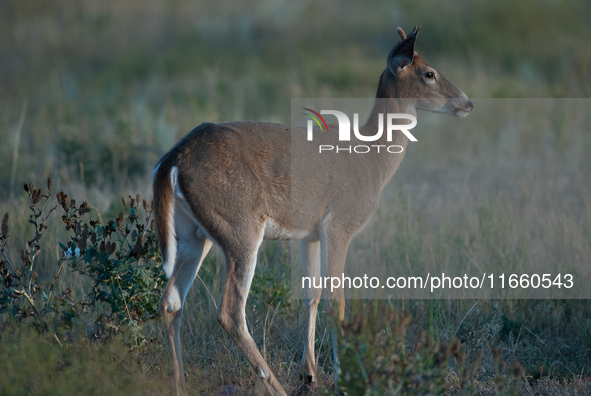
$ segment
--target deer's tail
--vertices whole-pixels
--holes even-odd
[[[176,260],[177,248],[176,236],[174,220],[175,208],[175,198],[174,191],[178,182],[178,171],[177,167],[167,163],[166,161],[161,161],[156,167],[153,173],[153,199],[156,230],[162,257],[163,268],[168,278],[170,278],[173,272]]]

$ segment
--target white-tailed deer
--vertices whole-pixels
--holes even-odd
[[[306,133],[292,134],[289,126],[262,122],[231,122],[218,124],[204,123],[193,130],[159,161],[154,172],[153,189],[157,230],[165,271],[170,280],[159,303],[171,355],[173,379],[178,393],[184,393],[184,380],[179,333],[181,314],[186,295],[205,257],[214,242],[219,246],[225,258],[226,274],[216,319],[249,361],[269,395],[285,395],[285,391],[269,368],[248,331],[245,316],[245,305],[256,266],[257,252],[264,239],[299,239],[304,276],[339,276],[343,273],[348,245],[352,237],[370,218],[377,208],[381,191],[399,166],[403,154],[357,156],[351,161],[338,161],[328,168],[316,162],[313,158],[292,158],[293,136],[302,136],[302,142]],[[400,39],[389,54],[386,67],[378,83],[377,98],[410,98],[406,100],[377,101],[365,127],[368,135],[374,135],[378,113],[404,113],[415,114],[418,109],[464,117],[472,110],[473,104],[466,95],[422,59],[413,49],[420,28],[416,27],[408,37],[398,28]],[[314,351],[315,323],[321,289],[305,290],[308,315],[302,373],[305,380],[314,383],[316,374]],[[338,300],[340,317],[344,317],[344,290],[340,288],[328,293],[329,304]],[[406,148],[408,138],[399,132],[392,143]],[[336,194],[329,185],[338,185],[348,194]],[[292,174],[292,166],[297,166],[299,172]],[[302,206],[298,209],[292,207],[293,203]]]

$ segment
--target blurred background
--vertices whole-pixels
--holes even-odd
[[[150,174],[157,160],[188,132],[204,121],[260,120],[290,124],[290,98],[373,98],[390,49],[398,40],[396,28],[422,27],[415,50],[472,98],[588,98],[591,93],[591,2],[586,0],[460,1],[293,1],[281,0],[196,2],[187,0],[116,0],[90,1],[4,0],[0,2],[0,214],[11,214],[11,254],[17,254],[28,235],[28,202],[21,185],[30,181],[40,185],[51,175],[55,191],[64,190],[79,202],[86,200],[103,219],[116,217],[122,209],[120,197],[138,193],[151,199]],[[497,120],[494,114],[479,114],[487,123],[453,133],[423,135],[422,145],[412,146],[384,199],[378,215],[399,226],[380,230],[391,249],[387,259],[410,264],[427,260],[438,262],[572,260],[581,265],[591,254],[591,187],[589,183],[591,139],[589,116],[571,122],[553,105],[548,124],[540,129],[524,125],[518,111],[507,110],[508,120]],[[530,378],[586,376],[591,363],[591,304],[584,300],[457,300],[401,300],[394,305],[413,314],[413,336],[422,328],[442,341],[459,335],[469,353],[501,346],[505,359],[522,361]],[[300,300],[289,300],[289,244],[264,243],[249,302],[249,325],[264,354],[271,355],[271,367],[283,382],[298,383],[297,369],[303,346],[303,308]],[[213,319],[224,265],[216,254],[206,260],[201,275],[207,291],[200,284],[190,292],[186,313],[185,359],[193,386],[201,380],[215,382],[212,389],[241,378],[252,385],[250,368]],[[41,278],[54,274],[62,226],[57,218],[52,222],[37,269]],[[147,332],[156,339],[153,354],[142,357],[143,371],[167,376],[168,358],[158,325]],[[330,384],[331,361],[326,319],[321,319],[317,336],[318,356],[322,377]],[[84,293],[85,284],[67,272],[60,282],[76,282],[73,292]],[[589,109],[589,98],[576,102]]]
[[[389,51],[397,39],[395,28],[400,26],[409,32],[416,24],[422,27],[416,50],[471,97],[588,97],[591,89],[591,28],[586,19],[591,13],[591,4],[586,1],[457,1],[442,3],[434,1],[376,1],[368,4],[350,1],[254,1],[247,4],[228,1],[205,2],[183,1],[4,1],[0,8],[0,203],[20,191],[20,184],[32,178],[42,178],[51,174],[57,179],[118,193],[134,184],[144,185],[156,160],[192,128],[205,121],[260,120],[289,123],[290,97],[373,97]]]

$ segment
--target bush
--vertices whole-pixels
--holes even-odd
[[[146,200],[140,201],[140,195],[130,198],[129,206],[126,199],[121,199],[126,213],[104,223],[89,216],[90,209],[88,203],[84,202],[79,206],[62,191],[57,196],[58,205],[47,210],[53,184],[49,178],[46,193],[29,183],[23,187],[29,198],[31,212],[29,222],[34,230],[33,238],[27,242],[18,259],[8,257],[6,248],[9,235],[9,222],[8,213],[3,216],[0,238],[0,313],[5,314],[4,320],[12,318],[18,322],[28,324],[41,333],[50,332],[57,334],[72,330],[74,317],[81,321],[83,315],[93,314],[95,319],[93,328],[87,335],[92,339],[105,339],[125,329],[130,329],[141,339],[140,324],[159,317],[158,302],[166,281],[161,265],[157,265],[159,258],[151,206]],[[69,237],[67,243],[58,242],[64,255],[57,262],[57,270],[50,282],[40,283],[35,272],[35,260],[41,250],[40,241],[47,228],[46,223],[49,217],[59,206],[63,211],[62,220]],[[71,288],[66,287],[58,292],[56,288],[66,265],[81,276],[90,279],[91,289],[82,299],[75,299]],[[140,202],[145,215],[140,215]]]

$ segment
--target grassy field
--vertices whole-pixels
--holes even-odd
[[[465,121],[441,121],[451,125],[439,133],[424,128],[384,195],[378,215],[393,226],[376,225],[387,260],[414,265],[434,261],[440,263],[491,263],[522,262],[543,266],[565,264],[585,265],[591,256],[591,159],[590,108],[591,80],[591,3],[586,1],[452,2],[402,2],[256,1],[251,3],[171,1],[1,1],[0,5],[0,215],[8,211],[11,221],[9,255],[17,257],[30,235],[23,183],[43,184],[50,175],[55,188],[91,205],[93,217],[115,218],[122,209],[120,197],[138,193],[150,198],[150,173],[156,161],[192,128],[205,121],[260,120],[289,124],[291,97],[373,97],[387,54],[396,40],[395,27],[423,26],[416,47],[424,58],[475,100],[477,107]],[[422,329],[445,343],[458,335],[470,360],[480,349],[485,353],[482,368],[476,375],[481,394],[492,394],[492,348],[499,347],[508,363],[519,360],[527,371],[519,394],[591,394],[591,303],[587,300],[396,300],[392,305],[413,315],[408,337],[411,343]],[[117,342],[103,350],[84,339],[93,323],[80,323],[73,343],[62,343],[16,329],[2,313],[0,389],[2,394],[160,394],[167,392],[168,354],[158,322],[145,324],[146,343],[125,353]],[[247,311],[249,326],[260,349],[289,394],[315,394],[299,386],[298,372],[303,345],[304,302],[289,299],[289,244],[269,241],[263,245]],[[248,364],[214,319],[224,271],[219,253],[208,256],[186,304],[182,334],[190,394],[218,394],[224,385],[234,385],[253,393],[257,384]],[[506,111],[504,121],[484,112],[503,98],[576,98],[539,102],[565,111],[548,112],[549,123],[533,127],[516,112]],[[56,272],[64,232],[58,215],[50,220],[36,270],[45,281]],[[328,319],[321,314],[317,331],[317,354],[321,377],[318,395],[333,386]],[[59,282],[80,296],[88,292],[88,281],[68,270]],[[450,365],[448,380],[450,395],[458,372]],[[563,117],[574,107],[581,117],[571,120]],[[369,243],[362,234],[356,242],[362,250]]]

